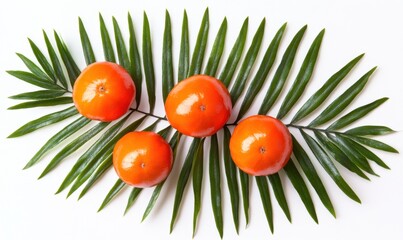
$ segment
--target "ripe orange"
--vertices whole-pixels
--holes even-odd
[[[169,144],[159,135],[153,132],[130,132],[121,138],[116,144],[113,151],[113,165],[116,172],[122,181],[132,186],[141,188],[154,186],[167,178],[172,168],[173,156],[172,150]]]
[[[224,126],[231,114],[232,106],[230,95],[226,88],[218,79],[205,75],[197,75],[188,78],[180,82],[172,89],[167,98],[165,104],[165,109],[167,118],[171,125],[180,132],[186,135],[196,137],[202,137],[211,136]]]
[[[240,122],[235,128],[232,136],[230,140],[230,153],[235,164],[242,170],[250,175],[259,176],[269,175],[277,172],[285,166],[290,158],[292,151],[292,139],[288,129],[280,120],[267,116],[255,115],[247,118]]]
[[[107,122],[115,120],[124,115],[129,109],[135,98],[135,86],[132,79],[125,69],[117,64],[109,62],[97,62],[90,65],[80,74],[75,83],[73,89],[73,100],[78,111],[87,118]]]

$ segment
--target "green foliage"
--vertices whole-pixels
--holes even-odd
[[[233,113],[236,122],[228,123],[219,133],[207,138],[193,139],[189,148],[177,147],[184,141],[190,141],[168,126],[157,132],[171,143],[176,158],[178,150],[188,152],[183,162],[176,159],[175,167],[180,169],[179,176],[170,176],[166,181],[177,181],[170,230],[172,231],[179,215],[183,198],[189,195],[186,186],[192,181],[194,197],[193,230],[195,234],[203,197],[203,184],[209,180],[212,211],[218,234],[222,239],[224,232],[223,199],[227,193],[223,192],[222,181],[227,184],[234,227],[238,233],[241,216],[249,221],[249,202],[252,184],[257,184],[263,208],[270,230],[274,232],[273,201],[277,202],[287,218],[291,223],[291,215],[285,188],[294,188],[313,220],[318,223],[313,191],[332,215],[336,217],[336,211],[321,178],[330,177],[345,195],[359,203],[359,198],[342,175],[346,169],[369,181],[367,174],[377,176],[371,163],[387,169],[387,165],[374,151],[398,152],[395,148],[372,137],[393,133],[393,129],[378,125],[351,126],[386,102],[388,98],[382,98],[344,113],[366,86],[375,69],[371,69],[334,100],[328,99],[342,81],[349,81],[348,75],[362,58],[363,54],[356,57],[335,73],[294,113],[294,108],[308,87],[314,73],[325,31],[320,32],[309,47],[301,66],[293,66],[307,28],[303,26],[286,46],[284,53],[279,52],[287,24],[281,26],[268,45],[259,65],[255,65],[262,47],[266,45],[263,37],[266,27],[264,18],[260,24],[250,42],[248,49],[244,52],[248,38],[249,18],[245,19],[232,46],[226,56],[228,21],[224,18],[212,44],[211,51],[207,55],[210,27],[209,12],[206,8],[194,45],[190,42],[188,16],[184,10],[180,36],[173,36],[170,15],[166,12],[162,44],[152,43],[152,30],[145,12],[143,18],[141,45],[137,40],[133,18],[128,14],[128,29],[122,29],[116,19],[112,18],[113,36],[108,31],[108,23],[99,15],[100,31],[104,60],[118,63],[128,71],[136,85],[136,105],[124,118],[112,123],[97,123],[80,116],[49,138],[34,156],[28,162],[24,168],[29,168],[44,158],[48,154],[56,153],[39,177],[46,175],[68,157],[77,152],[79,156],[59,188],[58,193],[70,187],[68,197],[82,187],[79,198],[86,195],[112,166],[112,149],[117,140],[130,131],[139,130],[147,119],[155,120],[144,130],[155,131],[165,118],[153,114],[156,103],[156,94],[161,94],[164,101],[175,83],[195,74],[206,74],[220,79],[229,89],[233,103],[240,102],[240,111]],[[28,70],[12,70],[9,74],[40,89],[15,95],[9,98],[26,101],[9,108],[16,109],[39,107],[52,107],[51,113],[30,121],[12,133],[9,138],[22,136],[79,114],[72,104],[72,87],[84,66],[78,66],[67,46],[55,31],[53,41],[43,32],[46,51],[42,51],[34,41],[28,40],[35,58],[33,61],[22,54],[17,54]],[[268,114],[275,104],[281,104],[276,118],[292,117],[287,127],[299,130],[293,134],[293,155],[287,165],[278,173],[265,177],[251,177],[238,169],[231,159],[229,148],[232,127],[250,111],[252,103],[259,104],[259,114]],[[96,62],[94,51],[83,21],[79,18],[79,34],[86,65]],[[118,179],[108,192],[99,209],[104,209],[127,185]],[[165,186],[165,181],[155,187],[143,215],[143,220],[147,217],[158,202],[159,197]],[[124,213],[131,209],[143,189],[132,187]],[[154,59],[162,59],[162,76],[155,76]],[[293,82],[286,84],[293,67],[300,68]],[[144,98],[148,99],[147,110],[139,110],[140,102]],[[162,56],[154,56],[152,50],[162,45]],[[209,178],[204,178],[203,164],[208,163]],[[179,53],[173,52],[175,40],[180,41]],[[143,81],[147,90],[147,97],[141,94]],[[256,96],[263,91],[264,99],[258,103]],[[62,110],[53,110],[62,104],[70,105]],[[156,92],[157,81],[161,82],[161,93]],[[313,120],[305,126],[304,121],[309,115]],[[209,146],[208,157],[204,156],[205,146]],[[270,80],[269,73],[276,68]],[[276,199],[271,198],[270,187]],[[286,177],[292,185],[287,186]],[[276,63],[277,55],[282,59]],[[241,203],[244,214],[240,214]],[[173,63],[176,55],[178,64]],[[129,37],[125,39],[125,31]]]

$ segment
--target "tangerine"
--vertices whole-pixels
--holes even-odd
[[[166,179],[172,169],[173,155],[170,145],[159,135],[153,132],[137,132],[131,132],[123,136],[116,144],[113,151],[113,165],[117,174],[122,181],[132,186],[142,188],[151,187],[161,182]]]
[[[167,118],[171,125],[180,132],[186,135],[194,137],[203,137],[210,136],[214,134],[225,125],[231,114],[232,104],[229,92],[222,82],[215,78],[207,75],[194,75],[178,83],[171,91],[168,95],[165,104],[165,109]]]
[[[235,128],[230,140],[230,150],[231,156],[234,162],[240,169],[249,174],[255,176],[263,176],[273,174],[277,172],[285,166],[290,158],[292,151],[292,140],[291,135],[287,127],[279,120],[272,117],[260,115],[254,115],[242,120]]]
[[[134,83],[131,77],[125,69],[116,63],[106,62],[98,62],[91,64],[84,69],[75,82],[73,89],[73,101],[78,111],[84,116],[90,119],[107,122],[115,120],[124,115],[129,109],[134,100],[136,91]]]

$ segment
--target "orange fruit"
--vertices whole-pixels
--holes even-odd
[[[186,135],[194,137],[202,137],[211,136],[224,126],[231,114],[232,104],[229,92],[223,84],[216,78],[205,75],[195,75],[180,82],[174,87],[168,95],[165,104],[165,109],[167,118],[171,125],[180,132]]]
[[[291,135],[287,127],[279,120],[268,116],[254,115],[242,120],[235,128],[230,140],[230,150],[231,156],[234,162],[240,169],[249,174],[255,176],[263,176],[276,173],[285,166],[290,158],[292,151],[292,140]]]
[[[167,178],[172,168],[173,156],[172,150],[169,144],[159,135],[153,132],[137,132],[131,132],[123,136],[116,144],[113,151],[113,165],[117,174],[122,181],[132,186],[142,188],[154,186]]]
[[[133,80],[124,68],[117,64],[109,62],[97,62],[92,64],[91,64],[84,69],[75,82],[73,89],[73,100],[76,107],[82,115],[90,119],[107,122],[115,120],[124,115],[129,109],[135,98],[135,86]]]

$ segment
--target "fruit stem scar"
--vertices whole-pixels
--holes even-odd
[[[101,84],[98,88],[99,91],[101,92],[105,92],[105,87],[102,85]]]
[[[145,163],[143,163],[145,162],[141,163],[141,168],[144,168],[145,167]]]
[[[205,111],[206,110],[206,106],[202,104],[203,105],[199,105],[201,106],[199,107],[201,111]]]
[[[262,147],[259,148],[259,152],[262,154],[264,154],[266,152],[266,148],[262,146]]]

